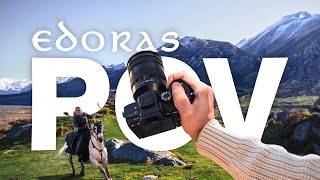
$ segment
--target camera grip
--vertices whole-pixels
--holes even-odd
[[[196,95],[195,90],[184,81],[180,79],[178,80],[176,80],[171,83],[169,89],[169,91],[172,95],[172,84],[175,82],[177,82],[181,84],[184,89],[186,94],[189,99],[191,104],[193,103],[195,96]]]

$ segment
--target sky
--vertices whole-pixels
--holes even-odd
[[[170,31],[178,32],[180,38],[187,36],[230,42],[236,44],[242,39],[254,36],[286,15],[297,13],[301,11],[306,11],[312,14],[320,14],[320,3],[316,0],[263,0],[259,1],[249,0],[226,0],[222,1],[214,0],[195,1],[189,0],[178,0],[174,1],[166,0],[156,1],[128,0],[106,1],[100,0],[83,2],[79,0],[71,0],[65,1],[59,0],[46,2],[38,0],[23,1],[13,0],[1,0],[0,6],[0,78],[31,79],[31,57],[78,57],[91,59],[103,65],[126,63],[129,57],[135,53],[135,49],[142,39],[140,32],[147,32],[153,44],[157,48],[163,44],[161,40],[163,34]],[[78,40],[78,44],[72,51],[62,52],[56,49],[55,41],[62,33],[58,27],[59,21],[64,21],[65,25]],[[81,45],[81,36],[90,31],[97,31],[105,37],[105,47],[98,52],[87,52]],[[39,30],[51,30],[50,42],[46,45],[53,48],[47,52],[41,52],[35,49],[32,44],[32,36]],[[131,38],[127,44],[133,51],[127,52],[119,48],[117,52],[112,52],[112,31],[120,33],[124,31],[130,32]],[[98,42],[93,38],[92,43]]]

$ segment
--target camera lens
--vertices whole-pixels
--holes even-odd
[[[138,97],[145,92],[152,90],[162,92],[166,91],[166,85],[167,81],[164,72],[162,60],[160,56],[154,52],[150,51],[143,51],[138,53],[137,53],[130,58],[127,64],[130,79],[131,87],[133,94],[134,99],[137,100],[137,96]]]

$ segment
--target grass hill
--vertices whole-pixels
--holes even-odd
[[[66,155],[60,158],[57,157],[58,151],[63,145],[65,136],[60,134],[64,129],[71,130],[71,119],[66,117],[57,117],[57,150],[53,151],[31,151],[31,145],[28,139],[30,135],[27,134],[23,137],[14,140],[14,143],[8,148],[0,150],[0,179],[69,179],[102,179],[102,174],[90,164],[85,164],[85,176],[71,176],[71,168]],[[109,168],[113,179],[142,179],[142,177],[149,174],[153,174],[159,176],[159,179],[231,179],[231,176],[219,166],[210,160],[198,154],[196,150],[196,145],[194,141],[192,141],[180,148],[173,151],[176,155],[184,161],[195,166],[194,169],[184,169],[181,167],[173,167],[158,165],[153,165],[146,163],[130,164],[132,163],[110,163]],[[125,139],[117,123],[115,116],[110,114],[105,117],[104,123],[105,129],[104,135],[107,141],[112,138]],[[74,158],[74,162],[77,174],[80,174],[80,165],[77,161],[77,158]],[[5,141],[4,144],[0,144],[0,147],[4,147]]]

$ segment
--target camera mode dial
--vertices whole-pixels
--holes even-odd
[[[171,100],[172,95],[171,94],[169,91],[165,91],[167,92],[163,92],[161,95],[161,99],[164,101],[168,101]]]

